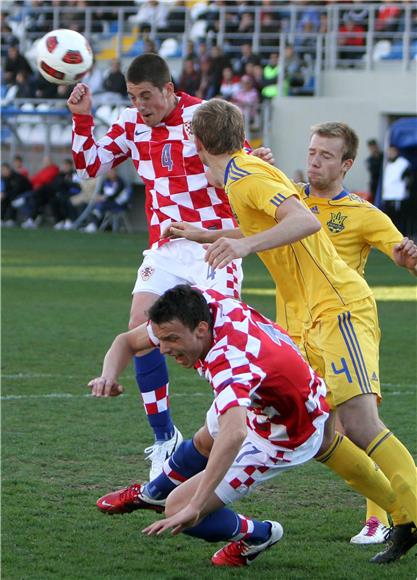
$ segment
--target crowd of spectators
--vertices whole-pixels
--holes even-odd
[[[249,82],[257,92],[259,101],[272,95],[273,90],[264,90],[271,82],[271,63],[277,54],[285,50],[285,77],[282,94],[311,94],[313,87],[313,73],[317,34],[331,32],[327,9],[328,5],[339,5],[338,24],[338,60],[350,67],[364,56],[370,9],[362,4],[339,2],[295,0],[284,1],[262,0],[178,0],[169,2],[154,0],[108,0],[98,3],[91,0],[22,0],[8,3],[1,15],[1,47],[3,59],[2,95],[9,101],[15,98],[67,98],[69,89],[46,82],[20,50],[29,37],[32,42],[50,30],[54,24],[54,10],[59,9],[59,27],[73,29],[86,34],[86,9],[91,10],[88,34],[101,33],[112,23],[117,23],[118,11],[123,6],[126,32],[133,26],[138,37],[134,47],[137,52],[158,52],[169,35],[174,42],[185,31],[186,9],[190,12],[191,31],[187,30],[190,39],[185,50],[179,52],[183,59],[183,70],[177,84],[184,90],[206,99],[219,94],[223,78],[223,70],[231,66],[235,76],[252,78],[242,83],[246,88]],[[126,99],[126,90],[121,61],[115,59],[106,67],[95,65],[86,80],[91,84],[94,94],[111,92],[115,96]],[[404,23],[402,7],[383,0],[376,5],[374,29],[380,40],[402,31]],[[252,50],[255,27],[255,10],[260,11],[260,34],[257,55]],[[280,33],[292,33],[291,45],[280,46]],[[411,32],[417,31],[417,9],[412,11]],[[218,45],[220,29],[223,33],[222,50]],[[297,8],[295,22],[291,15],[291,7]],[[193,26],[200,23],[203,27],[193,32]]]
[[[1,202],[1,227],[21,227],[25,229],[37,229],[41,224],[50,226],[57,230],[70,230],[82,225],[81,231],[92,233],[99,229],[107,212],[116,212],[126,210],[130,205],[133,189],[120,177],[115,169],[110,170],[101,181],[94,197],[89,199],[82,193],[82,185],[74,168],[72,159],[66,157],[59,166],[49,157],[44,158],[40,169],[31,176],[21,156],[16,154],[11,163],[3,162],[1,168],[0,198]],[[88,205],[89,209],[80,224],[80,217]]]

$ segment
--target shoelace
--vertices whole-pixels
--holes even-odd
[[[153,461],[156,459],[162,461],[164,461],[166,457],[166,450],[163,445],[158,444],[154,444],[154,445],[149,447],[144,450],[144,453],[147,455],[144,460]]]
[[[226,555],[231,556],[243,556],[250,550],[250,546],[245,542],[241,540],[236,542],[231,542],[231,543],[225,546],[223,550]]]
[[[120,495],[120,499],[122,503],[135,503],[135,499],[136,501],[141,491],[141,486],[135,484],[125,489]]]
[[[380,524],[379,520],[375,517],[371,517],[366,523],[365,526],[367,530],[365,534],[367,536],[373,537],[375,535]]]

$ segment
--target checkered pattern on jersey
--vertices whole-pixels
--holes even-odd
[[[126,108],[104,137],[96,141],[93,134],[93,118],[88,115],[74,115],[72,148],[75,166],[80,177],[84,179],[104,174],[112,167],[116,166],[130,157],[133,161],[137,172],[145,184],[146,194],[145,208],[148,222],[150,243],[157,245],[163,231],[174,221],[185,221],[204,228],[217,229],[229,229],[237,227],[225,192],[208,184],[205,174],[204,166],[198,157],[192,135],[189,129],[193,113],[202,101],[183,93],[178,93],[179,101],[173,112],[158,126],[151,128],[145,125],[141,116],[135,108]]]
[[[251,488],[263,474],[264,474],[271,468],[264,466],[257,466],[259,467],[251,466],[246,466],[241,472],[239,476],[235,478],[228,482],[230,486],[234,489],[238,489],[242,486],[247,488]]]
[[[314,420],[327,412],[324,383],[307,364],[285,331],[242,302],[224,296],[212,289],[203,292],[213,315],[213,345],[203,361],[197,365],[197,371],[209,381],[215,391],[215,410],[219,416],[233,406],[245,406],[248,410],[248,427],[264,440],[275,445],[277,458],[283,457],[286,451],[296,449],[316,431]]]
[[[237,270],[237,266],[235,262],[232,262],[226,266],[226,270],[228,277],[226,284],[227,288],[230,289],[230,294],[234,298],[239,299],[239,291],[240,283]]]
[[[161,412],[166,411],[169,407],[169,403],[168,384],[166,384],[152,391],[146,392],[141,392],[142,397],[145,410],[147,415],[157,414]]]

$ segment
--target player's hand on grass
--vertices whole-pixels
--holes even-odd
[[[244,257],[249,254],[246,242],[247,238],[242,238],[238,239],[232,238],[220,238],[211,244],[203,246],[206,248],[205,261],[208,262],[213,269],[223,268],[228,264],[235,259]]]
[[[82,83],[78,83],[74,88],[69,97],[67,101],[67,105],[72,114],[91,114],[92,106],[91,92],[89,88],[86,84]]]
[[[267,147],[261,147],[252,151],[252,155],[253,155],[272,165],[276,164],[275,163],[275,160],[271,149]]]
[[[165,519],[155,522],[143,530],[143,533],[149,535],[160,535],[168,529],[172,529],[172,534],[175,535],[181,532],[185,529],[192,527],[197,524],[200,518],[200,511],[189,504],[174,515]]]
[[[91,395],[95,397],[113,397],[121,395],[124,391],[123,387],[115,381],[101,376],[91,380],[88,384],[91,390]]]
[[[404,267],[410,270],[415,270],[417,265],[417,246],[414,241],[409,239],[410,238],[405,237],[401,242],[394,247],[393,252],[393,258],[396,264],[400,266]]]

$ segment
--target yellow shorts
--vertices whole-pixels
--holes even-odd
[[[379,348],[380,334],[375,300],[371,297],[367,298],[353,303],[344,310],[335,310],[326,312],[323,316],[315,321],[311,327],[304,330],[301,348],[304,352],[309,363],[318,374],[324,378],[328,389],[327,402],[332,410],[353,397],[364,394],[376,394],[380,400],[379,361]]]

